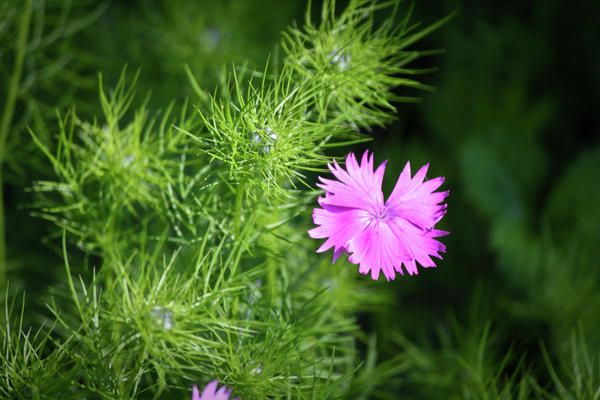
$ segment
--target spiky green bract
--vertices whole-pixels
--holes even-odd
[[[33,189],[39,193],[38,200],[39,214],[63,226],[76,237],[80,245],[89,249],[107,249],[119,242],[126,236],[157,219],[163,223],[170,218],[170,196],[178,182],[179,173],[186,168],[186,136],[167,122],[172,118],[173,106],[168,107],[162,116],[150,116],[148,111],[143,105],[131,116],[130,107],[134,97],[133,83],[129,86],[123,76],[109,97],[100,83],[100,97],[103,115],[102,120],[90,122],[82,121],[73,110],[60,119],[56,150],[52,152],[33,132],[33,138],[50,160],[57,175],[57,181],[37,181]],[[186,126],[185,117],[181,117],[180,124]]]
[[[217,168],[221,168],[223,172],[222,180],[234,186],[243,185],[246,194],[256,200],[271,201],[275,198],[283,199],[298,182],[306,183],[304,172],[322,167],[327,161],[324,151],[325,147],[334,137],[336,141],[360,141],[360,136],[343,130],[338,121],[318,122],[319,116],[324,112],[315,108],[315,94],[310,86],[297,83],[287,68],[277,77],[270,79],[267,70],[262,75],[262,79],[249,80],[243,89],[237,74],[233,73],[229,91],[212,98],[208,110],[199,112],[208,133],[193,136],[198,143],[196,147]]]
[[[408,47],[446,22],[447,18],[418,31],[418,24],[409,24],[410,9],[400,23],[395,23],[399,5],[397,1],[378,2],[371,0],[352,0],[346,9],[338,17],[334,0],[324,1],[320,23],[313,22],[308,9],[304,28],[290,28],[284,36],[283,47],[288,57],[287,61],[301,80],[309,81],[315,91],[315,99],[320,109],[327,110],[327,115],[344,115],[345,124],[356,129],[382,125],[391,119],[395,110],[394,102],[419,100],[415,97],[397,95],[396,88],[403,87],[431,90],[433,88],[416,80],[413,76],[432,71],[411,68],[409,64],[418,58],[436,52],[408,50]],[[388,16],[379,26],[374,22],[379,14]]]
[[[81,392],[64,390],[69,385],[69,381],[78,378],[72,371],[62,369],[69,365],[67,355],[62,348],[57,348],[53,346],[51,334],[52,328],[45,325],[35,330],[24,325],[25,304],[23,299],[10,301],[4,299],[3,313],[0,319],[1,326],[0,331],[0,397],[8,399],[20,399],[33,398],[47,400],[59,398],[70,399],[81,398]]]

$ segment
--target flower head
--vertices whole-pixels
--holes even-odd
[[[366,274],[370,271],[372,279],[377,280],[381,270],[388,281],[395,278],[395,272],[403,273],[402,264],[410,275],[418,274],[417,262],[423,267],[436,267],[431,257],[441,258],[440,253],[445,252],[445,246],[435,239],[448,233],[434,228],[437,222],[445,215],[447,206],[443,202],[450,192],[434,192],[445,182],[443,177],[425,180],[428,164],[424,166],[411,178],[410,162],[404,168],[390,196],[384,201],[382,185],[386,162],[382,163],[374,172],[373,155],[367,151],[363,154],[360,165],[352,152],[346,157],[346,170],[339,166],[335,160],[328,166],[337,180],[332,180],[319,177],[320,182],[316,185],[325,190],[325,196],[318,199],[321,208],[314,208],[313,220],[317,227],[308,231],[311,238],[327,239],[316,252],[323,252],[333,247],[333,262],[344,253],[349,253],[349,261],[359,265],[359,273]]]
[[[192,400],[229,400],[231,394],[231,390],[224,386],[218,389],[218,381],[214,380],[207,384],[201,395],[198,388],[195,384],[193,387]]]

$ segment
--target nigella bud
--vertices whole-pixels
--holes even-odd
[[[135,155],[130,155],[125,157],[124,157],[122,161],[121,162],[122,166],[125,168],[129,167],[136,159]]]
[[[266,154],[270,153],[272,148],[275,144],[278,138],[278,134],[269,127],[268,126],[263,129],[264,134],[262,135],[257,132],[253,132],[252,142],[259,146],[261,153]]]
[[[262,372],[263,368],[263,367],[262,363],[258,363],[255,367],[251,369],[251,373],[254,375],[258,375]]]
[[[174,313],[170,309],[160,306],[154,306],[150,312],[150,315],[156,324],[160,327],[165,330],[171,330],[174,326]]]
[[[344,71],[349,68],[351,59],[349,55],[336,47],[328,54],[330,60],[330,64],[337,66],[340,70]]]

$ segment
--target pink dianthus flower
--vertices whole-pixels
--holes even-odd
[[[348,253],[350,262],[359,265],[360,274],[371,273],[371,278],[377,280],[381,270],[388,281],[394,279],[397,272],[403,275],[403,266],[410,275],[418,274],[417,262],[423,267],[436,267],[431,257],[441,258],[440,253],[445,252],[445,246],[435,239],[449,232],[433,229],[446,212],[447,205],[443,203],[450,192],[434,192],[445,182],[442,176],[425,181],[428,164],[424,165],[412,178],[409,161],[405,166],[390,196],[385,201],[381,186],[387,160],[374,171],[373,155],[365,150],[360,165],[352,152],[347,156],[344,170],[335,160],[328,166],[337,180],[332,180],[319,177],[320,181],[317,186],[325,190],[325,196],[319,197],[318,202],[321,208],[314,208],[313,220],[317,227],[308,232],[312,238],[327,239],[316,252],[323,252],[333,247],[333,259],[334,263],[343,253]]]
[[[232,391],[225,386],[223,386],[218,390],[218,381],[214,380],[207,384],[201,395],[198,388],[195,384],[193,387],[192,400],[229,400]],[[236,398],[235,400],[240,400]]]

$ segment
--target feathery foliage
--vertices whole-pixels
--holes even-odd
[[[594,100],[600,80],[593,38],[598,36],[593,10],[574,22],[563,19],[576,12],[557,1],[522,9],[508,4],[493,9],[493,18],[485,15],[485,3],[464,10],[448,25],[454,10],[390,0],[207,1],[161,0],[98,3],[87,0],[6,0],[0,3],[0,285],[0,397],[23,399],[189,399],[192,385],[218,380],[242,399],[599,399],[600,356],[598,271],[598,143],[581,121],[591,121],[581,96]],[[332,266],[308,238],[310,213],[320,193],[311,187],[331,159],[373,140],[377,162],[388,159],[385,187],[389,191],[407,159],[414,165],[431,161],[431,176],[446,176],[452,196],[442,229],[449,229],[448,252],[440,268],[387,285],[362,278],[343,257]],[[578,54],[574,68],[564,53]]]
[[[194,96],[191,102],[171,103],[162,111],[149,111],[147,99],[140,103],[134,91],[138,73],[131,78],[125,69],[115,87],[108,89],[100,78],[100,115],[88,122],[73,109],[58,117],[58,133],[50,144],[31,128],[31,137],[49,161],[57,178],[35,181],[36,215],[56,224],[55,238],[61,237],[66,268],[66,286],[55,291],[49,308],[56,327],[44,333],[49,355],[36,352],[37,344],[24,337],[39,363],[50,363],[65,376],[54,385],[74,395],[116,399],[165,396],[189,389],[193,383],[219,379],[243,398],[337,398],[367,392],[375,375],[393,375],[393,365],[362,365],[360,348],[367,338],[357,323],[355,313],[388,303],[390,298],[345,270],[333,273],[305,242],[305,211],[316,196],[310,188],[310,174],[323,169],[329,157],[326,150],[369,140],[353,129],[383,124],[393,117],[394,87],[426,87],[402,76],[414,73],[406,64],[423,54],[416,52],[396,53],[439,26],[441,22],[418,33],[403,20],[399,29],[393,28],[395,12],[376,29],[374,14],[389,9],[397,10],[398,4],[354,1],[337,17],[332,2],[325,2],[319,29],[308,19],[304,27],[288,30],[281,57],[260,72],[235,67],[212,96],[202,88],[192,64],[186,71]],[[336,43],[350,50],[354,67],[337,69],[332,76],[332,59],[319,54]],[[20,360],[7,356],[16,376],[6,376],[6,393],[13,395]],[[43,375],[29,385],[33,394],[43,392]],[[322,101],[333,82],[336,101]],[[87,258],[71,257],[73,243]],[[311,68],[299,68],[298,61],[312,58]],[[371,72],[366,86],[357,73]],[[372,361],[375,349],[367,350]]]

